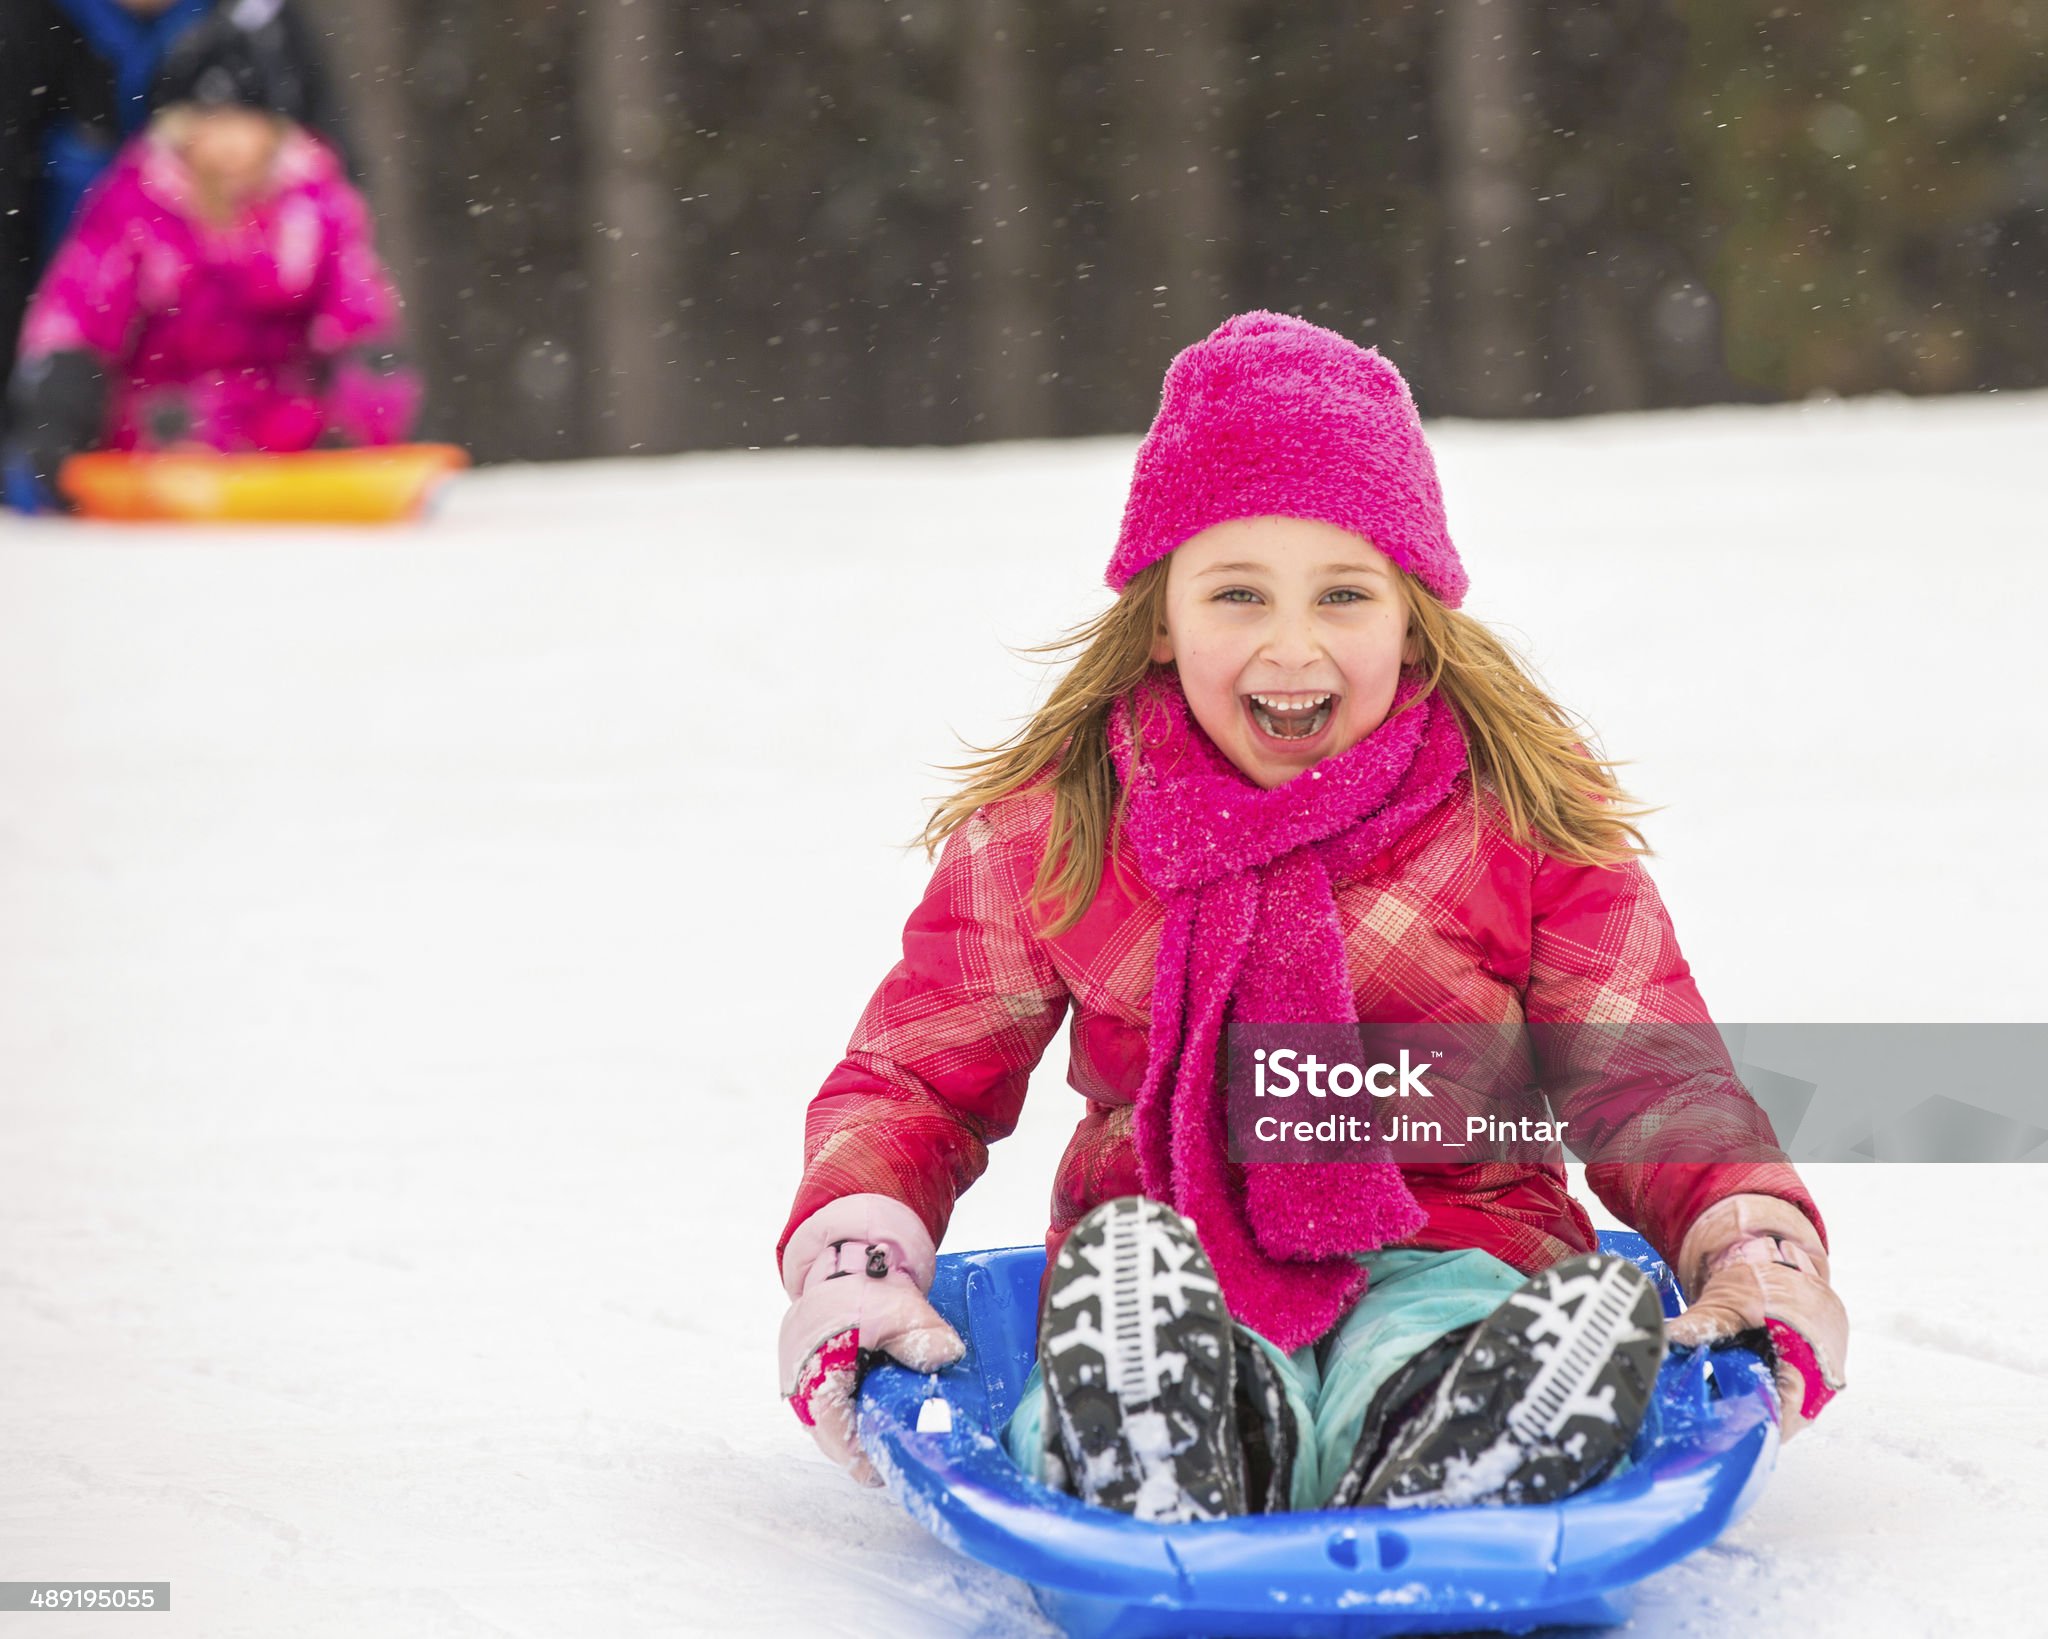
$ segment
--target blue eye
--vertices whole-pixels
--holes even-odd
[[[1258,594],[1246,588],[1227,588],[1213,595],[1212,601],[1241,604],[1258,601]],[[1370,595],[1356,588],[1337,588],[1326,594],[1324,600],[1339,599],[1347,604],[1371,600]]]

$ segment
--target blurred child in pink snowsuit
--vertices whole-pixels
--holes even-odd
[[[382,444],[404,440],[419,411],[421,387],[396,354],[399,301],[373,247],[368,210],[328,146],[276,113],[263,63],[236,48],[238,35],[214,32],[168,62],[158,88],[163,109],[98,182],[44,277],[25,319],[13,391],[15,432],[7,466],[14,496],[27,484],[47,503],[63,456],[82,448],[295,452],[319,446]]]

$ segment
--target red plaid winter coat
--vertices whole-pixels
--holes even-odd
[[[1124,855],[1080,923],[1053,939],[1035,932],[1025,906],[1051,821],[1052,793],[1045,779],[977,813],[948,838],[927,891],[905,926],[902,957],[869,1001],[844,1056],[807,1109],[804,1174],[777,1252],[804,1218],[839,1195],[874,1191],[906,1202],[940,1241],[958,1195],[984,1171],[988,1144],[1014,1130],[1032,1069],[1071,1010],[1069,1080],[1084,1104],[1053,1186],[1049,1253],[1091,1207],[1141,1189],[1131,1125],[1147,1053],[1148,1008],[1164,911]],[[1709,1018],[1654,885],[1638,861],[1593,868],[1563,862],[1514,842],[1490,820],[1474,855],[1471,775],[1439,807],[1336,893],[1360,1019],[1388,1022],[1707,1022]],[[1482,1249],[1528,1273],[1596,1244],[1590,1217],[1569,1192],[1562,1164],[1403,1165],[1403,1175],[1429,1220],[1404,1246]],[[1789,1162],[1590,1164],[1587,1181],[1605,1205],[1671,1261],[1695,1216],[1728,1194],[1764,1193],[1795,1203],[1825,1236],[1819,1213]],[[1580,1075],[1546,1088],[1560,1117],[1595,1117],[1614,1087]],[[1755,1155],[1756,1110],[1729,1067],[1714,1104]]]

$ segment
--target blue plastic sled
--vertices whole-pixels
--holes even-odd
[[[860,1436],[895,1497],[944,1544],[1032,1584],[1041,1608],[1070,1634],[1102,1639],[1180,1635],[1361,1636],[1616,1623],[1627,1618],[1630,1586],[1712,1541],[1757,1499],[1775,1462],[1778,1436],[1776,1400],[1766,1366],[1747,1350],[1675,1351],[1665,1362],[1649,1418],[1631,1449],[1632,1469],[1560,1503],[1494,1508],[1320,1511],[1157,1526],[1083,1504],[1026,1478],[998,1442],[1034,1359],[1042,1247],[941,1256],[930,1299],[968,1342],[966,1357],[934,1378],[887,1365],[869,1374],[862,1392]],[[1602,1248],[1632,1258],[1657,1280],[1667,1316],[1681,1307],[1671,1274],[1639,1235],[1607,1233]]]

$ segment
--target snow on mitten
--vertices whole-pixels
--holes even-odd
[[[1674,1347],[1742,1341],[1756,1343],[1774,1368],[1780,1404],[1782,1438],[1790,1440],[1843,1388],[1849,1326],[1845,1307],[1829,1285],[1829,1257],[1811,1221],[1793,1204],[1764,1194],[1739,1194],[1714,1203],[1689,1228],[1677,1259],[1677,1276],[1689,1303],[1683,1314],[1666,1322],[1666,1338]]]
[[[781,1326],[778,1351],[781,1390],[822,1450],[863,1485],[881,1482],[859,1445],[856,1420],[861,1355],[884,1354],[910,1369],[930,1373],[961,1358],[965,1344],[925,1299],[935,1268],[935,1246],[917,1215],[901,1202],[876,1193],[835,1199],[804,1220],[788,1241],[782,1260],[783,1283],[793,1302]]]

